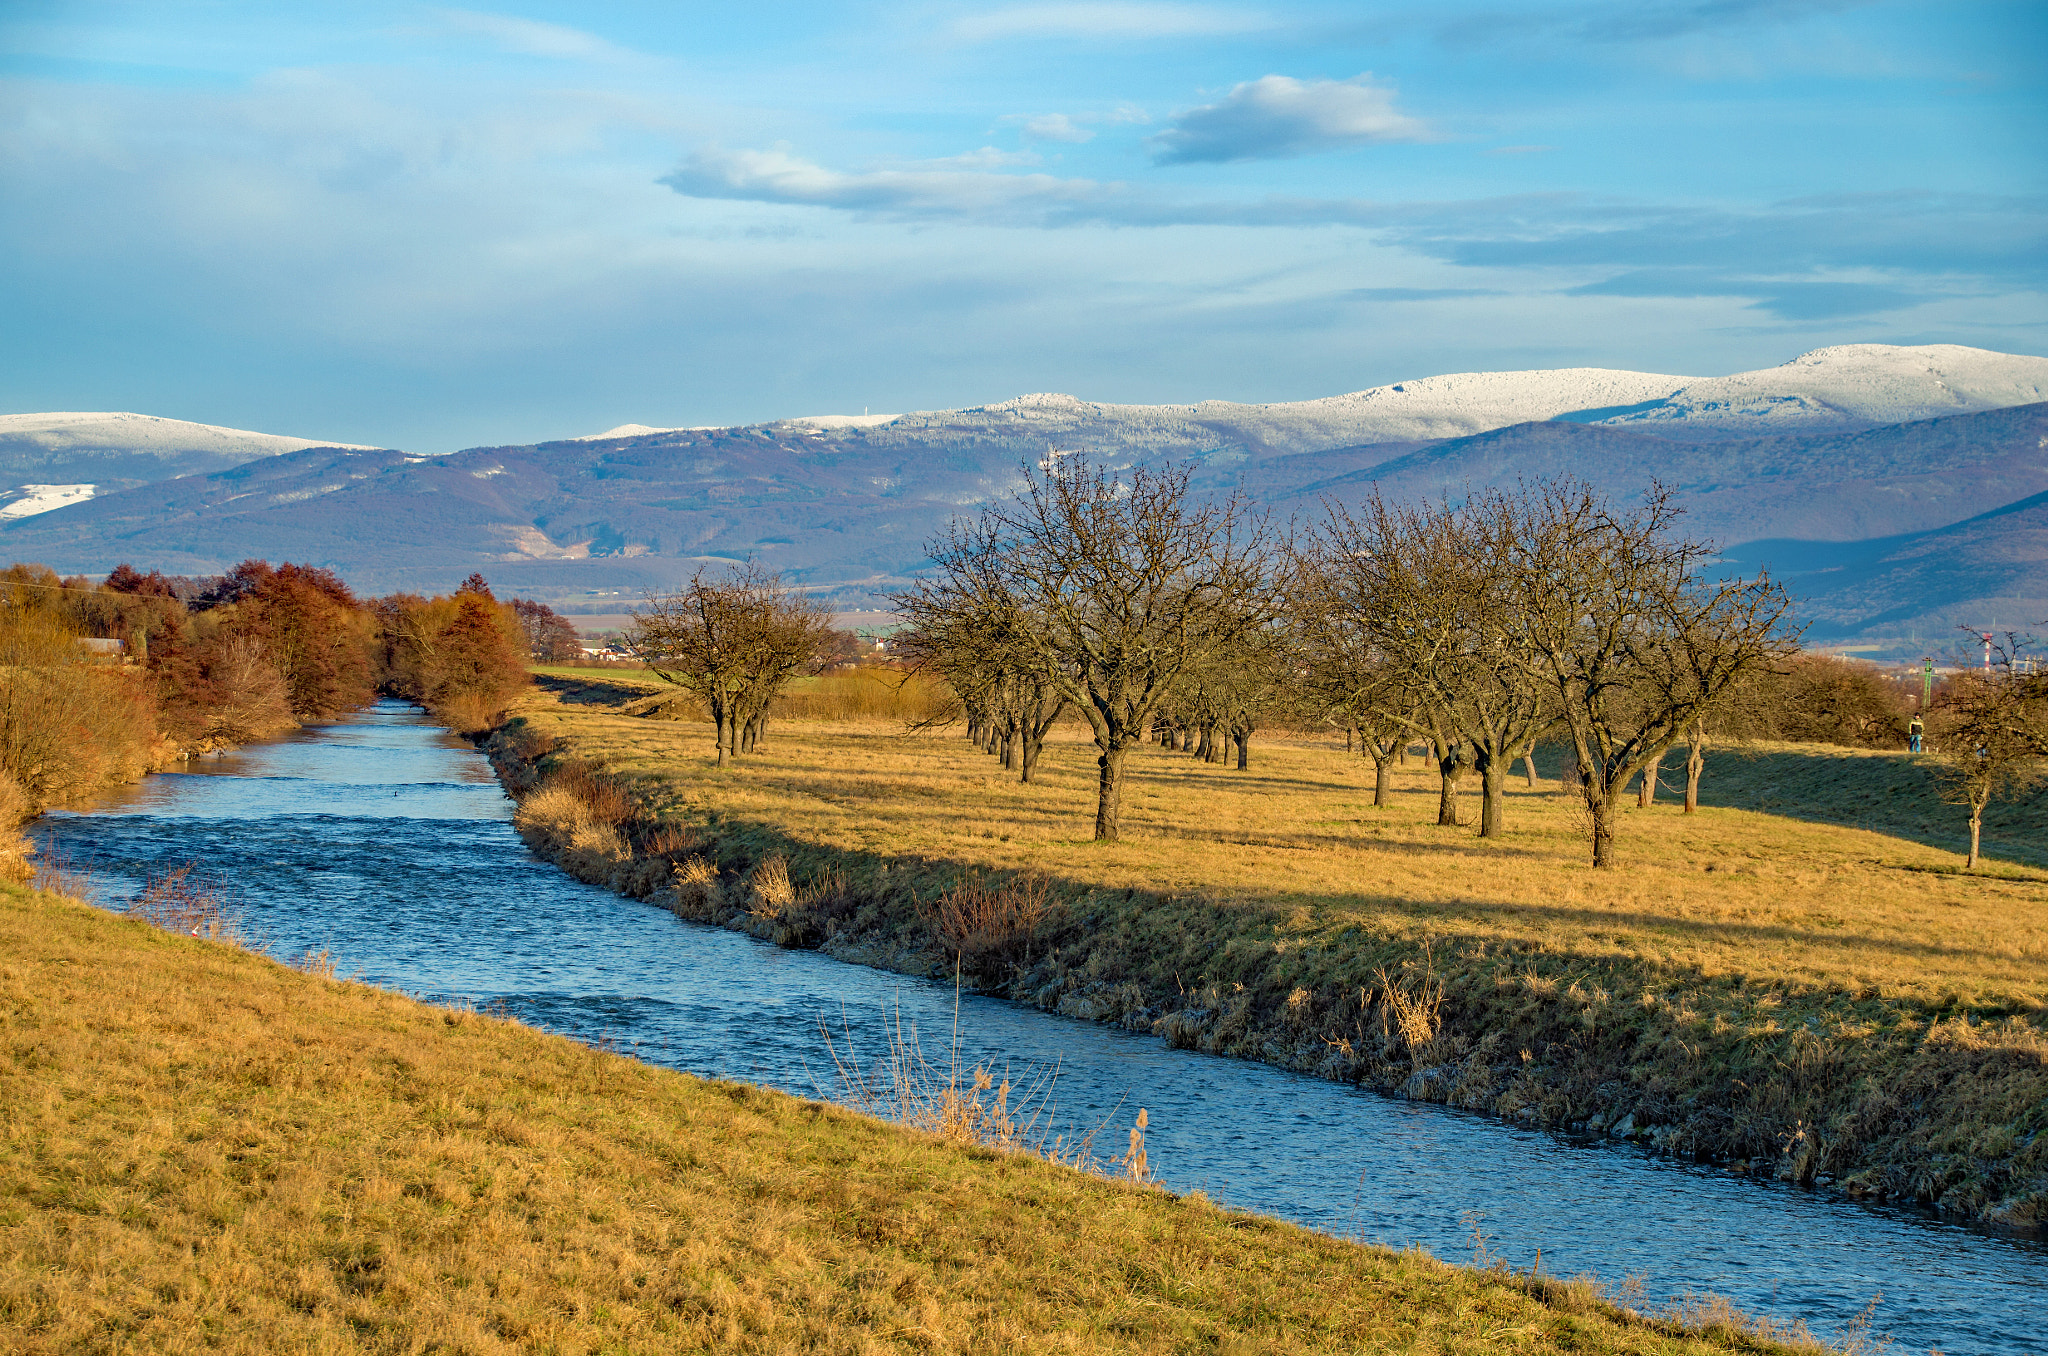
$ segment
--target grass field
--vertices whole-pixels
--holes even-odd
[[[1590,869],[1574,802],[1512,780],[1503,839],[1435,825],[1436,775],[1418,764],[1396,774],[1394,804],[1372,808],[1370,767],[1327,740],[1266,742],[1245,774],[1149,748],[1132,759],[1122,842],[1090,842],[1094,750],[1074,733],[1050,743],[1037,782],[1022,787],[963,739],[904,735],[900,724],[790,721],[772,725],[763,754],[714,769],[708,726],[621,714],[645,686],[623,677],[536,694],[516,729],[557,742],[553,760],[584,759],[611,770],[646,816],[687,827],[723,873],[726,922],[746,909],[746,873],[779,855],[797,885],[839,895],[810,940],[896,965],[941,962],[928,921],[931,903],[967,871],[1045,874],[1063,902],[1026,958],[982,976],[987,987],[1071,1012],[1155,1030],[1179,1043],[1372,1082],[1548,1124],[1605,1126],[1625,1117],[1659,1144],[1793,1177],[2028,1223],[2048,1216],[2048,992],[2048,873],[2010,861],[1964,876],[1956,854],[1891,834],[1713,806],[1687,817],[1673,803],[1622,814],[1619,871]],[[1388,1026],[1394,996],[1440,995],[1436,1026],[1421,1038]],[[1716,759],[1708,778],[1729,785],[1789,779],[1782,750],[1774,762]],[[1826,801],[1826,768],[1799,768],[1807,810]],[[593,880],[619,870],[564,847],[557,857]]]
[[[1469,1269],[1340,1240],[1019,1156],[923,1135],[780,1094],[676,1074],[511,1023],[295,971],[234,948],[162,931],[54,896],[0,885],[0,1347],[11,1352],[1028,1352],[1055,1351],[1667,1353],[1778,1349],[1703,1309],[1692,1332],[1618,1311],[1585,1286]]]

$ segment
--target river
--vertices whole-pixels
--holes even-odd
[[[230,882],[254,934],[280,957],[325,948],[343,974],[434,1001],[500,1005],[519,1019],[668,1066],[818,1096],[837,1096],[840,1083],[818,1026],[822,1017],[870,1062],[883,1052],[894,1012],[942,1060],[954,1036],[953,988],[772,946],[576,882],[528,853],[511,826],[511,807],[482,755],[399,703],[382,703],[356,718],[150,778],[90,814],[52,814],[39,825],[48,848],[93,875],[101,903],[118,908],[149,872],[188,863]],[[2048,1351],[2048,1244],[1975,1231],[1910,1209],[1876,1207],[1648,1154],[1616,1141],[1580,1141],[1246,1063],[1169,1049],[1162,1041],[969,994],[957,1002],[961,1058],[1024,1075],[1056,1065],[1060,1119],[1083,1127],[1111,1121],[1103,1141],[1115,1152],[1137,1107],[1148,1110],[1150,1165],[1165,1185],[1344,1235],[1470,1260],[1477,1235],[1507,1263],[1617,1283],[1639,1276],[1650,1302],[1710,1292],[1829,1337],[1877,1298],[1872,1328],[1906,1350],[1999,1354]]]

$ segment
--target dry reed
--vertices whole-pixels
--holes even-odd
[[[1105,1166],[1094,1153],[1094,1143],[1107,1121],[1091,1129],[1061,1128],[1054,1099],[1059,1067],[1036,1067],[1020,1086],[1005,1073],[1000,1082],[986,1064],[962,1071],[957,996],[948,1062],[942,1067],[926,1059],[914,1024],[905,1025],[899,1005],[889,1013],[889,1043],[885,1054],[872,1065],[862,1066],[844,1018],[840,1037],[835,1038],[828,1022],[820,1018],[819,1029],[838,1076],[836,1099],[862,1113],[948,1141],[1029,1156],[1098,1175],[1129,1163],[1124,1158]],[[1132,1180],[1144,1182],[1142,1140],[1133,1130],[1138,1170],[1131,1173]]]
[[[123,912],[164,930],[254,949],[242,911],[232,905],[228,888],[221,880],[201,874],[195,864],[188,864],[149,874],[143,888]]]
[[[1027,960],[1032,939],[1054,909],[1051,882],[1041,874],[1025,873],[992,883],[979,872],[971,872],[922,911],[933,935],[953,960],[972,974],[984,975]]]

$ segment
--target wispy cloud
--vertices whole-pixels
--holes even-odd
[[[1591,43],[1619,43],[1667,40],[1703,32],[1756,25],[1781,25],[1870,5],[1875,0],[1607,0],[1601,3],[1570,3],[1526,8],[1473,10],[1438,24],[1439,36],[1463,44],[1494,43],[1547,35]]]
[[[1147,39],[1229,35],[1270,27],[1270,19],[1254,11],[1226,7],[1176,3],[1149,3],[1144,0],[1105,0],[1095,3],[1046,3],[1011,6],[959,18],[952,26],[953,35],[968,42],[983,42],[1025,38]]]
[[[1397,111],[1392,88],[1377,83],[1367,74],[1348,81],[1303,81],[1275,74],[1236,86],[1223,100],[1179,114],[1172,125],[1146,142],[1157,164],[1178,164],[1279,158],[1366,145],[1429,140],[1433,135],[1426,123]]]
[[[1380,287],[1353,289],[1347,295],[1365,300],[1383,302],[1424,302],[1475,297],[1493,297],[1506,294],[1499,289],[1442,287],[1438,288]]]
[[[1332,225],[1358,228],[1376,242],[1459,267],[1523,274],[1569,296],[1735,298],[1784,320],[1829,320],[1888,312],[1945,296],[1974,294],[1985,287],[2040,288],[2048,282],[2048,203],[2033,199],[1911,193],[1796,199],[1747,210],[1633,202],[1568,194],[1535,194],[1460,201],[1389,203],[1353,198],[1270,197],[1238,201],[1179,197],[1129,183],[979,170],[962,158],[901,168],[836,172],[783,151],[702,151],[662,181],[683,195],[821,207],[884,219],[967,222],[1037,228],[1215,226],[1281,229]],[[1391,302],[1485,295],[1485,289],[1389,289],[1359,290],[1362,299]]]
[[[1041,174],[1002,174],[944,164],[856,171],[831,170],[781,149],[726,151],[710,147],[696,152],[661,182],[684,196],[822,207],[900,219],[966,219],[1001,224],[1055,225],[1103,218],[1127,191],[1120,185]]]
[[[478,11],[446,9],[438,11],[438,17],[448,30],[485,39],[506,52],[564,60],[616,60],[634,55],[629,51],[592,34],[562,25]]]
[[[1095,111],[1079,113],[1010,114],[998,119],[998,125],[1017,127],[1024,140],[1079,144],[1094,139],[1097,126],[1150,122],[1150,118],[1142,109],[1127,106],[1104,112]]]
[[[1568,295],[1655,298],[1733,298],[1749,300],[1750,307],[1789,320],[1824,320],[1870,315],[1905,308],[1929,299],[1929,292],[1884,282],[1734,276],[1710,270],[1663,269],[1634,271],[1568,290]]]

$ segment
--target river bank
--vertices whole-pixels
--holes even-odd
[[[1683,1319],[1642,1319],[1578,1284],[1530,1274],[1455,1267],[1044,1162],[916,1132],[754,1086],[695,1078],[502,1019],[292,969],[237,948],[164,931],[56,896],[0,884],[0,1098],[9,1132],[0,1143],[0,1344],[27,1354],[103,1346],[252,1352],[440,1347],[470,1351],[721,1350],[1450,1351],[1685,1353],[1788,1350],[1711,1305]]]
[[[1190,820],[1162,808],[1141,841],[1107,851],[1074,842],[1050,816],[1062,777],[1085,778],[1085,752],[1053,748],[1044,785],[1017,789],[959,741],[784,726],[767,756],[718,772],[692,743],[693,726],[624,714],[645,695],[600,684],[532,698],[487,744],[532,847],[575,875],[699,919],[905,973],[963,972],[986,992],[1160,1036],[1170,1043],[1473,1109],[1556,1130],[1621,1135],[1669,1152],[1868,1198],[1916,1201],[1951,1215],[2029,1231],[2048,1215],[2048,1012],[2041,975],[2048,878],[2010,868],[1991,878],[1956,877],[1941,854],[1871,834],[1732,811],[1630,823],[1632,834],[1662,833],[1626,871],[1602,879],[1574,866],[1571,828],[1553,796],[1518,796],[1512,812],[1526,828],[1502,850],[1415,828],[1358,806],[1357,773],[1323,749],[1267,749],[1268,770],[1229,799],[1229,775],[1161,758],[1138,769],[1137,807],[1170,806],[1177,777],[1205,779]],[[1028,868],[1045,875],[1052,908],[1010,947],[964,951],[944,945],[935,908],[972,871],[994,886]],[[765,867],[789,883],[764,892],[755,878]]]

